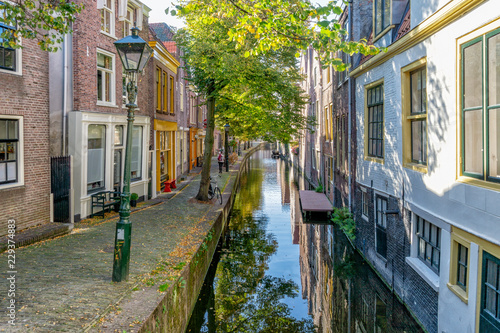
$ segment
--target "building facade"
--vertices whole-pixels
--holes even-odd
[[[3,83],[0,97],[0,207],[2,214],[0,221],[0,236],[8,233],[8,225],[15,227],[17,231],[50,221],[50,193],[51,189],[50,178],[49,127],[49,61],[48,54],[40,49],[36,42],[31,40],[23,40],[23,49],[16,50],[0,47],[0,79]],[[5,26],[0,24],[1,29],[15,30],[15,26]]]
[[[62,122],[59,138],[62,142],[61,147],[65,147],[63,152],[73,156],[73,164],[72,168],[74,212],[75,220],[89,216],[91,212],[91,194],[106,190],[121,191],[123,186],[123,167],[125,159],[125,146],[127,129],[126,86],[127,80],[114,45],[115,41],[129,35],[134,22],[139,29],[139,36],[147,41],[149,36],[148,19],[149,8],[140,2],[133,0],[105,0],[96,2],[84,1],[85,8],[75,21],[73,35],[68,37],[58,56],[64,61],[53,61],[54,66],[51,87],[64,92],[63,100],[72,102],[64,102],[59,114],[57,109],[50,113],[56,121]],[[148,88],[149,74],[147,69],[137,76],[138,89],[133,132],[131,158],[131,193],[137,193],[141,201],[148,197],[150,161],[149,157],[150,137],[150,108],[154,107]],[[57,74],[66,70],[60,66],[69,66],[68,73],[61,77]]]

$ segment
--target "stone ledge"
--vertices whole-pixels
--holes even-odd
[[[16,232],[14,239],[16,248],[29,245],[34,243],[53,238],[69,233],[73,228],[73,224],[69,223],[63,223],[51,222],[46,224],[45,224],[26,229],[20,232]],[[2,236],[0,239],[0,253],[5,252],[8,247],[8,236]]]

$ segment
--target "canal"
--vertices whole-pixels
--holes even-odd
[[[222,237],[191,318],[186,332],[301,332],[423,332],[406,309],[352,247],[342,232],[332,225],[304,223],[300,210],[298,191],[306,186],[304,179],[286,163],[281,160],[271,159],[271,151],[263,150],[257,152],[248,159],[226,232]]]

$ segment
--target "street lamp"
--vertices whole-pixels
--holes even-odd
[[[229,170],[228,152],[228,134],[230,126],[227,122],[225,126],[224,124],[225,134],[225,156],[226,168],[226,172],[230,171]]]
[[[114,43],[119,55],[128,79],[127,88],[128,103],[126,105],[128,110],[127,125],[124,172],[124,184],[121,198],[119,214],[120,218],[116,225],[115,244],[112,281],[117,282],[128,279],[129,271],[131,236],[130,207],[130,188],[131,166],[132,135],[134,116],[134,110],[138,107],[135,103],[137,95],[137,73],[143,70],[153,51],[153,50],[138,34],[139,29],[135,27],[131,29],[132,35],[126,37]]]

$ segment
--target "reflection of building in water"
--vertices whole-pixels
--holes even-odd
[[[354,332],[358,333],[375,332],[423,332],[419,325],[414,321],[410,314],[373,271],[356,252],[342,232],[332,226],[326,225],[300,224],[300,262],[302,286],[302,297],[308,299],[309,312],[318,328],[318,332],[333,332],[337,333]]]
[[[302,222],[302,213],[300,208],[299,195],[299,189],[297,185],[297,174],[296,169],[292,169],[290,173],[289,172],[290,178],[289,184],[290,188],[290,218],[293,244],[299,244],[299,237],[300,233],[299,226]]]
[[[289,167],[288,163],[278,158],[277,163],[277,167],[278,181],[280,185],[281,189],[281,203],[284,204],[289,204],[290,202],[290,184]]]

